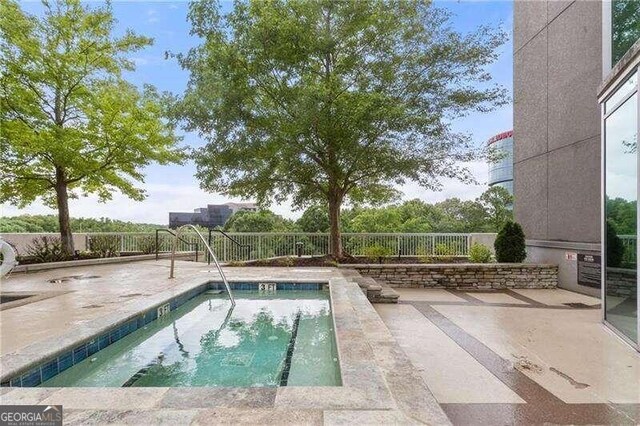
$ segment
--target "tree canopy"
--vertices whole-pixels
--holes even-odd
[[[65,252],[70,253],[73,249],[69,219],[68,198],[97,193],[100,200],[109,200],[116,189],[135,200],[144,199],[144,190],[134,184],[143,181],[142,167],[154,162],[164,164],[181,161],[182,156],[173,126],[166,118],[166,103],[153,87],[147,86],[141,91],[123,79],[122,71],[134,71],[134,64],[127,56],[151,44],[151,39],[137,35],[129,30],[119,37],[112,36],[115,21],[109,4],[97,8],[85,6],[78,0],[43,1],[44,13],[40,16],[29,15],[13,0],[0,1],[0,69],[1,73],[0,114],[0,201],[24,206],[38,199],[58,209],[60,231]]]
[[[162,225],[143,223],[136,223],[105,218],[70,218],[70,223],[71,227],[74,232],[152,232],[159,228],[166,228],[166,225]],[[0,232],[5,233],[47,233],[59,232],[59,224],[56,215],[20,215],[22,216],[4,217],[0,221]]]
[[[281,216],[267,210],[261,210],[256,212],[248,211],[239,211],[233,214],[225,223],[224,230],[231,232],[287,232],[296,231],[295,226],[293,221],[285,219]]]
[[[480,157],[467,135],[453,131],[450,122],[472,111],[487,112],[507,101],[504,90],[493,83],[485,68],[495,60],[505,35],[494,27],[482,27],[463,35],[451,28],[448,13],[423,0],[371,0],[349,1],[258,0],[236,1],[231,11],[225,14],[215,0],[193,2],[189,16],[193,34],[203,42],[178,59],[191,76],[178,113],[188,129],[196,131],[209,142],[196,152],[197,175],[203,188],[231,195],[257,199],[261,203],[291,199],[296,207],[318,204],[328,206],[333,256],[341,256],[340,209],[344,202],[386,203],[397,196],[396,186],[410,180],[430,189],[439,189],[441,176],[474,181],[464,162]]]

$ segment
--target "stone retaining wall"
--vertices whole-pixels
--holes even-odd
[[[606,290],[608,296],[627,297],[635,299],[637,295],[637,271],[635,270],[619,268],[607,268],[606,273]]]
[[[558,279],[558,266],[546,264],[416,264],[412,265],[392,264],[382,265],[368,264],[366,265],[345,265],[343,266],[357,270],[361,275],[385,282],[391,287],[436,288],[475,288],[480,289],[529,288],[556,288]]]

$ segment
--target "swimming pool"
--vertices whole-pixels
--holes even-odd
[[[297,286],[293,283],[265,286],[261,291],[256,283],[232,286],[237,305],[233,308],[227,295],[212,286],[175,309],[162,314],[157,318],[40,384],[45,387],[109,387],[132,386],[146,387],[217,386],[240,387],[289,386],[340,386],[341,382],[329,292],[326,285],[318,285],[316,290],[310,290],[311,286]]]

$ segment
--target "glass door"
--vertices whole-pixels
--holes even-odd
[[[637,243],[638,229],[637,201],[638,189],[638,75],[636,70],[608,98],[604,104],[604,141],[605,145],[604,178],[604,266],[604,321],[637,347],[640,324],[638,317],[638,277],[637,273],[638,259]]]

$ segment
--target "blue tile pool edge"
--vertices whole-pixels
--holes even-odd
[[[142,327],[157,319],[157,309],[162,305],[170,304],[170,312],[178,308],[188,301],[208,290],[225,290],[224,282],[211,281],[199,285],[170,298],[124,320],[117,322],[106,331],[86,339],[80,344],[75,346],[71,349],[62,350],[44,361],[31,364],[21,368],[18,374],[1,382],[0,387],[35,387],[73,366]],[[260,283],[271,283],[276,284],[276,291],[299,290],[322,290],[328,288],[328,282],[310,282],[274,280],[263,280],[257,281],[227,282],[232,290],[256,290]]]

